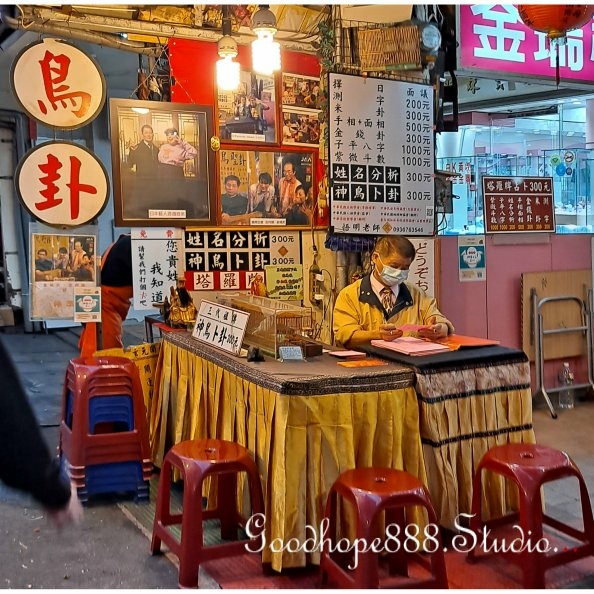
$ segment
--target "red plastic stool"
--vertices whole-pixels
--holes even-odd
[[[380,588],[378,549],[388,551],[390,577],[382,580],[381,587],[448,588],[445,560],[435,512],[426,489],[416,477],[404,471],[387,468],[356,468],[342,473],[331,487],[326,504],[325,519],[328,523],[328,538],[323,540],[320,561],[320,580],[322,587],[330,579],[340,587],[355,588]],[[412,550],[410,544],[404,542],[407,538],[405,511],[407,506],[421,506],[426,509],[430,525],[434,526],[435,535],[431,534],[431,546],[426,547],[427,555],[405,550]],[[337,534],[337,509],[338,495],[351,504],[355,513],[356,535],[357,542],[361,544],[356,567],[353,567],[353,557],[341,555]],[[362,550],[365,544],[371,545],[377,537],[379,515],[385,510],[385,518],[382,534],[386,534],[386,526],[398,524],[399,532],[391,531],[391,535],[398,540],[400,547],[395,541],[378,546],[374,552],[370,545],[367,551]],[[412,557],[431,573],[429,577],[419,579],[408,577],[408,561]],[[420,545],[422,550],[428,542]]]
[[[494,447],[485,454],[479,464],[473,482],[472,515],[469,526],[477,535],[486,528],[491,529],[501,526],[518,525],[521,529],[525,541],[529,541],[531,546],[524,547],[521,552],[503,551],[498,553],[520,565],[523,571],[523,588],[540,589],[545,588],[545,573],[548,569],[594,554],[594,523],[588,491],[581,473],[575,464],[565,452],[535,444],[512,443]],[[579,483],[584,531],[581,531],[543,513],[541,487],[546,483],[567,477],[575,477]],[[519,512],[510,513],[502,517],[486,521],[482,520],[482,470],[488,470],[502,475],[515,483],[519,491]],[[544,524],[580,542],[577,546],[569,545],[562,550],[547,553],[535,550],[537,544],[543,537]],[[476,546],[467,554],[470,562],[477,560]],[[516,530],[511,538],[516,538],[520,535]]]
[[[179,559],[179,586],[184,587],[197,587],[199,566],[202,562],[245,553],[247,544],[252,543],[257,548],[260,532],[251,539],[237,540],[237,527],[246,525],[238,511],[236,502],[237,486],[237,473],[246,472],[248,481],[253,514],[264,513],[263,498],[259,473],[247,449],[233,442],[215,439],[185,441],[175,445],[169,450],[163,461],[158,488],[155,516],[151,544],[151,554],[159,553],[162,540]],[[173,466],[179,470],[184,481],[183,508],[181,514],[172,514],[170,504],[171,472]],[[220,519],[221,538],[234,541],[206,547],[203,541],[203,521],[212,518]],[[202,489],[205,478],[212,475],[217,475],[216,509],[202,510]],[[181,524],[181,541],[177,540],[167,526]]]
[[[151,457],[146,409],[138,369],[131,360],[123,357],[106,357],[72,358],[67,367],[62,399],[62,417],[60,425],[59,444],[60,455],[68,461],[66,467],[81,496],[86,493],[86,480],[88,469],[104,465],[136,462],[140,464],[143,481],[148,481],[152,475],[153,467]],[[114,396],[129,397],[132,403],[133,417],[133,426],[130,430],[99,433],[93,432],[89,424],[89,414],[91,400]]]

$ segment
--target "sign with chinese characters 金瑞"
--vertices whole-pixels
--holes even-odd
[[[553,181],[551,177],[499,177],[483,176],[484,217],[486,233],[532,232],[555,232],[553,189]]]
[[[74,227],[86,224],[94,220],[105,209],[109,196],[109,186],[108,175],[103,165],[98,158],[85,148],[72,142],[56,141],[41,144],[27,152],[18,165],[15,176],[15,184],[19,198],[26,210],[37,220],[51,226],[63,227]]]
[[[525,80],[531,78],[555,80],[558,60],[559,74],[562,80],[583,81],[590,84],[594,76],[594,62],[591,58],[594,46],[590,22],[579,29],[568,31],[563,43],[552,45],[546,33],[533,30],[522,22],[516,4],[463,4],[458,7],[458,69],[485,78],[496,78]]]
[[[186,289],[191,290],[247,290],[258,273],[264,277],[267,265],[296,265],[301,263],[300,235],[298,231],[246,230],[222,231],[189,231],[185,231],[184,250]]]
[[[336,233],[376,234],[434,235],[434,103],[432,86],[394,80],[365,78],[356,76],[330,73],[329,78],[329,108],[330,180],[331,188],[330,223]]]
[[[239,355],[250,313],[241,311],[209,301],[202,300],[192,334],[191,336],[214,347]]]
[[[183,267],[182,252],[182,230],[178,228],[139,228],[132,230],[132,257],[134,308],[140,310],[153,309],[156,305],[163,303],[165,296],[169,298],[171,287],[175,287],[177,278],[182,274]]]
[[[106,94],[106,86],[103,74],[93,59],[73,45],[62,40],[54,39],[44,39],[27,46],[14,61],[11,71],[11,83],[15,95],[25,112],[34,119],[52,128],[65,129],[76,129],[89,123],[97,117],[105,102]]]

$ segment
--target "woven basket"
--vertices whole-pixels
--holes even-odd
[[[418,27],[414,26],[402,26],[386,28],[364,29],[358,29],[359,56],[361,64],[361,71],[375,71],[421,69],[421,62]]]

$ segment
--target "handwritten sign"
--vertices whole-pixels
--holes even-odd
[[[192,337],[211,346],[221,349],[236,355],[240,352],[249,316],[246,312],[230,308],[220,304],[203,300],[200,307],[192,334]]]
[[[152,309],[155,303],[162,303],[165,297],[169,297],[171,287],[175,287],[177,277],[182,274],[182,230],[178,228],[135,228],[132,232],[132,260],[134,295],[134,308],[138,310],[145,310]]]
[[[266,266],[266,286],[268,294],[271,298],[283,300],[302,300],[304,295],[303,290],[304,283],[303,280],[303,266],[301,264],[293,266]]]

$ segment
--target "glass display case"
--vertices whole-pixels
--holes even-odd
[[[312,312],[310,308],[303,307],[286,302],[253,295],[247,295],[220,293],[217,297],[217,301],[223,305],[249,313],[249,317],[243,342],[245,347],[257,347],[265,354],[279,358],[279,346],[300,346],[304,356],[310,356],[316,354],[321,354],[321,344],[318,350],[313,346],[318,344],[307,337],[307,333],[312,327]]]
[[[450,209],[440,212],[437,208],[438,223],[438,232],[443,235],[460,234],[484,234],[482,179],[483,175],[494,176],[532,176],[553,178],[553,193],[555,205],[555,217],[556,233],[592,233],[594,229],[594,215],[592,208],[591,187],[594,180],[594,151],[588,149],[546,150],[541,156],[493,155],[476,155],[436,159],[438,170],[449,173],[450,177],[452,200]]]

